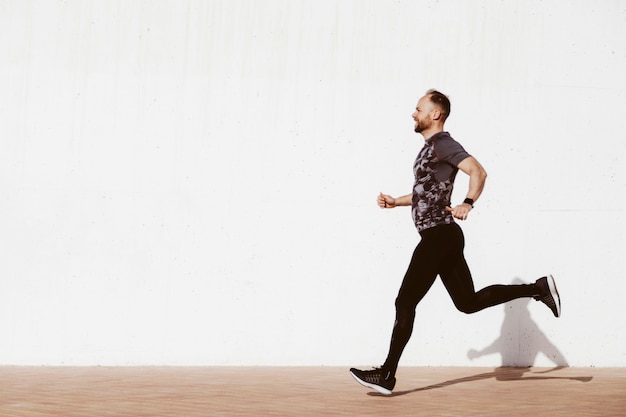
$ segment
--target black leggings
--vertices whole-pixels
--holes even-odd
[[[522,285],[493,285],[476,292],[471,275],[463,254],[464,238],[461,228],[454,223],[434,227],[421,232],[421,240],[415,250],[396,299],[396,319],[393,330],[389,354],[382,368],[395,372],[403,350],[410,338],[412,332],[416,306],[422,300],[433,284],[438,274],[441,278],[443,283],[457,309],[468,314],[522,297],[532,297],[538,294],[534,284]]]

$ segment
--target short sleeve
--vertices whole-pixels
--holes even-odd
[[[457,142],[448,135],[442,136],[434,141],[435,153],[439,159],[447,162],[456,167],[465,159],[471,155]]]

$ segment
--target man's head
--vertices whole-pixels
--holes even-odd
[[[420,99],[413,115],[415,122],[415,132],[428,134],[431,130],[434,132],[442,130],[445,122],[450,113],[451,105],[447,96],[436,90],[432,89],[427,91],[425,95]]]

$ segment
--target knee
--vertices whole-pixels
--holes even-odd
[[[395,324],[397,327],[406,328],[412,327],[415,317],[415,308],[408,307],[401,307],[396,302],[396,322]]]
[[[465,302],[461,303],[455,303],[457,310],[463,313],[468,314],[472,314],[478,311],[478,310],[474,304],[468,302]]]

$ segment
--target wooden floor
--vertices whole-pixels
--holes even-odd
[[[357,384],[350,375],[347,368],[323,367],[299,368],[242,368],[232,367],[217,368],[57,367],[0,367],[0,416],[170,416],[183,417],[206,416],[509,416],[626,416],[626,368],[564,368],[560,369],[524,368],[400,368],[396,387],[392,396],[382,396]]]

